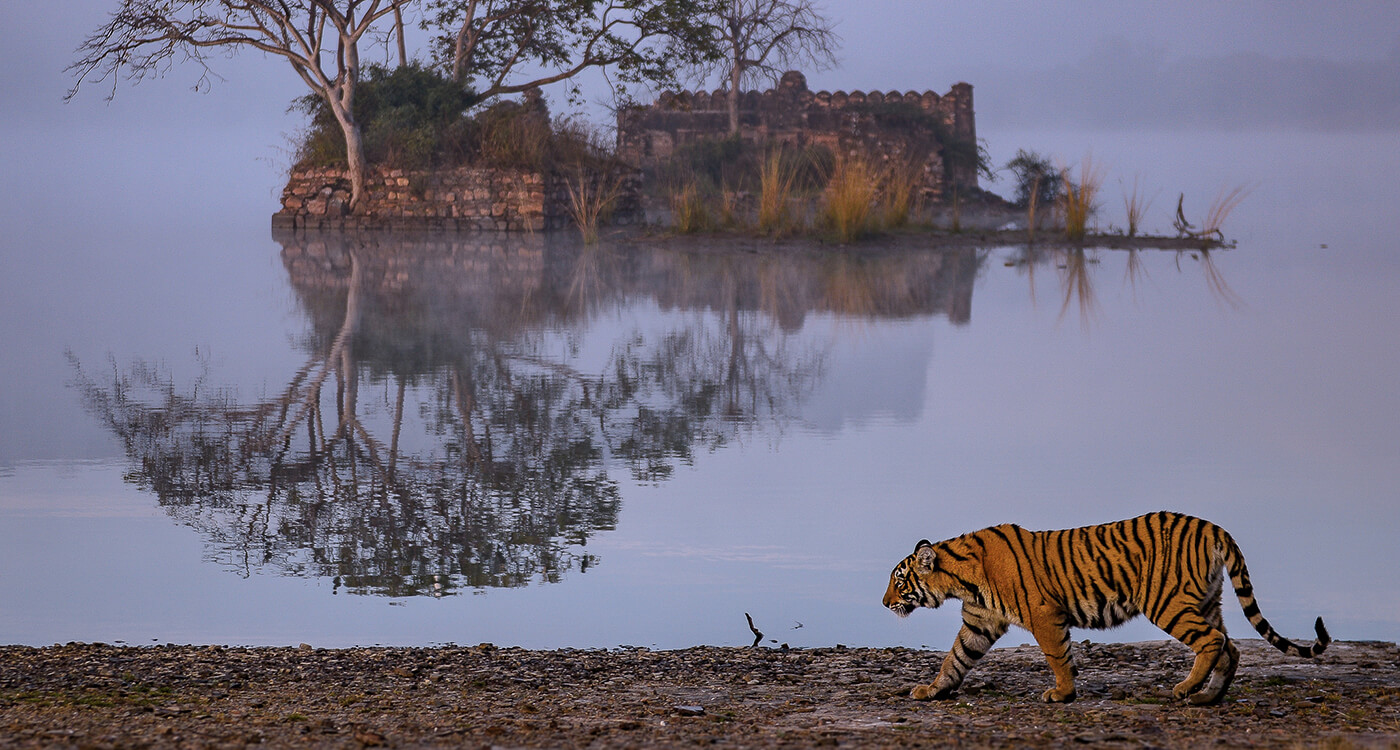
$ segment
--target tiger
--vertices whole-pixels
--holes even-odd
[[[948,597],[962,601],[962,626],[933,683],[915,686],[909,694],[916,700],[947,699],[955,695],[969,670],[1013,624],[1031,632],[1054,674],[1055,684],[1040,696],[1044,702],[1072,702],[1075,698],[1075,668],[1069,649],[1071,627],[1099,629],[1115,627],[1140,614],[1194,651],[1195,659],[1189,674],[1172,689],[1175,698],[1199,705],[1219,704],[1231,684],[1240,654],[1226,633],[1221,614],[1222,569],[1227,570],[1235,593],[1251,625],[1267,641],[1284,653],[1308,659],[1323,653],[1331,639],[1320,616],[1315,623],[1316,641],[1303,647],[1279,635],[1260,613],[1241,550],[1227,531],[1209,521],[1178,513],[1163,511],[1115,522],[1056,531],[1030,531],[1011,523],[995,526],[936,543],[921,539],[910,554],[893,569],[882,604],[903,618],[919,607],[938,608]]]

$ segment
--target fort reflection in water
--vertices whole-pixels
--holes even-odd
[[[158,367],[139,362],[99,381],[74,362],[84,403],[122,441],[132,466],[127,478],[152,492],[168,514],[205,535],[211,559],[247,574],[261,571],[335,579],[336,589],[393,596],[443,595],[457,590],[555,581],[598,562],[586,551],[589,537],[619,524],[621,472],[641,481],[664,482],[676,465],[748,432],[778,428],[793,417],[822,376],[824,349],[800,334],[810,314],[881,318],[943,315],[957,325],[969,321],[973,283],[986,255],[973,249],[854,253],[810,248],[765,252],[647,247],[583,247],[558,234],[394,237],[386,235],[289,235],[278,237],[292,288],[309,321],[304,364],[273,394],[251,401],[198,384],[177,386]],[[616,325],[612,312],[641,305],[660,311],[645,325]]]

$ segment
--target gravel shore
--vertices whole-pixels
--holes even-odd
[[[79,644],[41,648],[0,647],[0,747],[424,747],[776,747],[1059,746],[1072,743],[1111,747],[1279,746],[1400,747],[1400,649],[1389,643],[1337,642],[1314,661],[1290,659],[1257,640],[1242,640],[1240,672],[1225,704],[1213,708],[1187,707],[1171,699],[1170,688],[1189,667],[1190,653],[1177,643],[1077,644],[1079,700],[1067,706],[1039,704],[1036,698],[1053,678],[1035,647],[997,648],[973,670],[960,696],[949,702],[914,702],[906,696],[911,684],[932,680],[943,653],[902,649],[783,649],[703,647],[672,651],[638,649],[533,651],[484,645],[472,647],[311,649]]]

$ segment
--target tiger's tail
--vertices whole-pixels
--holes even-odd
[[[1320,616],[1315,621],[1316,640],[1310,645],[1299,645],[1276,632],[1261,613],[1254,595],[1247,568],[1241,551],[1230,536],[1222,530],[1223,538],[1221,546],[1224,554],[1224,563],[1229,573],[1235,594],[1249,622],[1261,636],[1276,648],[1287,654],[1309,659],[1324,652],[1331,640]]]

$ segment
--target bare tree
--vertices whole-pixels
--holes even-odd
[[[436,31],[436,58],[459,84],[474,86],[481,98],[513,93],[569,79],[590,68],[611,67],[623,82],[670,82],[679,67],[697,64],[716,55],[703,19],[717,7],[718,0],[429,0],[423,28]]]
[[[360,72],[359,43],[386,15],[401,18],[401,10],[415,0],[123,0],[119,9],[77,49],[78,60],[69,67],[77,79],[65,98],[70,100],[88,79],[113,81],[109,98],[115,94],[116,79],[124,73],[133,82],[160,75],[179,59],[191,60],[205,70],[199,85],[207,83],[210,53],[252,49],[284,58],[306,85],[329,106],[344,134],[352,191],[350,210],[356,210],[364,194],[366,164],[360,126],[352,111]]]
[[[716,62],[700,67],[701,74],[707,76],[718,71],[726,82],[729,90],[729,126],[731,135],[739,131],[738,100],[741,84],[763,79],[776,80],[783,71],[809,65],[821,70],[835,64],[840,38],[834,31],[834,25],[812,0],[720,0],[719,5],[708,20],[715,45],[721,48],[723,54]]]

